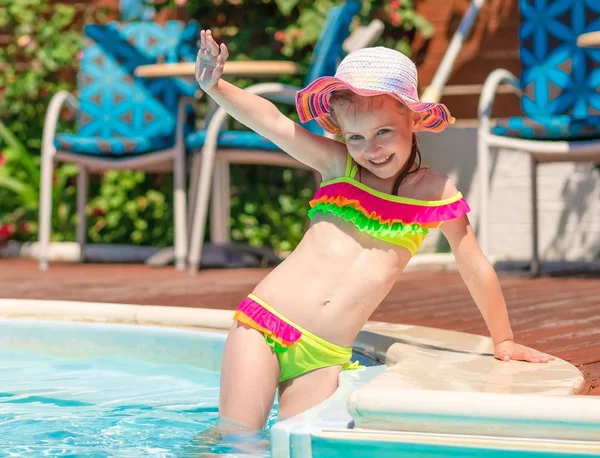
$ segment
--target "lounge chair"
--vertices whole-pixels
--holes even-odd
[[[478,171],[481,197],[479,203],[479,239],[484,252],[490,254],[489,227],[490,223],[489,194],[492,177],[490,173],[490,147],[523,151],[530,155],[531,162],[532,257],[529,270],[533,276],[540,274],[540,264],[538,242],[537,169],[539,164],[557,162],[583,162],[600,161],[600,98],[597,91],[600,84],[600,50],[580,48],[577,44],[577,36],[600,28],[600,9],[597,3],[583,0],[550,0],[543,2],[519,0],[522,21],[519,32],[522,69],[520,79],[504,69],[494,70],[486,79],[479,102],[478,157]],[[491,120],[491,111],[497,88],[504,83],[511,85],[520,96],[523,116]]]
[[[50,102],[45,119],[43,136],[39,226],[41,251],[40,266],[44,271],[48,266],[52,203],[52,180],[54,165],[58,162],[76,163],[80,166],[77,180],[77,240],[80,246],[80,260],[84,260],[86,237],[86,207],[89,173],[114,169],[136,169],[150,171],[174,171],[175,183],[174,197],[175,209],[175,264],[178,269],[184,268],[187,249],[187,240],[184,131],[186,114],[185,97],[192,98],[197,90],[197,84],[171,78],[152,79],[134,78],[133,73],[136,66],[162,62],[192,61],[196,59],[199,24],[192,22],[169,21],[163,25],[147,22],[113,23],[106,25],[87,25],[84,30],[84,48],[78,80],[79,99],[65,91],[58,92]],[[77,133],[56,133],[58,117],[65,103],[77,112]]]

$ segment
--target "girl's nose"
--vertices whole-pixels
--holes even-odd
[[[368,156],[371,155],[376,154],[378,149],[379,149],[379,146],[375,139],[373,139],[368,141],[367,146],[365,150],[365,154]]]

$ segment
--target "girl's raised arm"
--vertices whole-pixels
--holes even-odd
[[[301,162],[320,172],[324,178],[335,176],[335,171],[345,160],[346,151],[344,145],[331,139],[311,133],[282,114],[273,103],[261,97],[243,90],[221,79],[224,66],[229,54],[225,44],[218,45],[213,38],[210,30],[201,31],[200,48],[196,62],[195,76],[202,89],[233,117],[251,129],[270,140],[286,152]]]

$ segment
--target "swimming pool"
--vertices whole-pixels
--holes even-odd
[[[20,320],[0,320],[0,456],[38,457],[43,456],[178,456],[194,456],[210,447],[197,441],[196,436],[216,423],[218,403],[219,369],[225,334],[148,326]],[[268,446],[259,444],[261,437],[247,438],[257,444],[252,456],[269,456]],[[222,453],[235,452],[235,444],[224,444],[214,450]],[[273,409],[271,423],[277,414]]]
[[[328,400],[304,413],[273,425],[276,412],[272,411],[270,431],[252,435],[240,435],[212,446],[212,436],[198,436],[215,424],[217,415],[219,371],[225,337],[233,312],[170,307],[49,301],[27,301],[0,299],[0,457],[67,456],[131,456],[198,457],[206,451],[222,456],[289,458],[422,457],[567,457],[600,456],[600,399],[570,396],[581,384],[581,373],[564,361],[546,366],[493,362],[486,338],[412,326],[370,322],[355,341],[355,349],[393,365],[375,365],[360,371],[347,371],[341,374],[339,388]],[[534,392],[536,396],[482,393],[482,388]],[[553,431],[559,431],[562,440],[552,440]]]
[[[255,434],[242,434],[211,444],[201,435],[217,423],[219,373],[226,333],[153,326],[36,320],[0,320],[0,456],[38,457],[43,456],[143,456],[178,457],[195,456],[204,451],[226,456],[270,457],[269,430]],[[269,419],[269,427],[277,420],[276,404]],[[374,364],[357,354],[363,364]]]

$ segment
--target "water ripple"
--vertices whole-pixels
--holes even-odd
[[[66,357],[46,355],[0,347],[0,456],[25,458],[49,456],[54,457],[80,456],[99,457],[116,456],[124,458],[142,456],[175,457],[197,456],[201,453],[208,452],[231,456],[268,457],[268,433],[230,438],[217,443],[204,443],[198,438],[217,423],[219,374],[215,372],[184,364],[159,364],[118,357],[101,357],[82,360]]]

